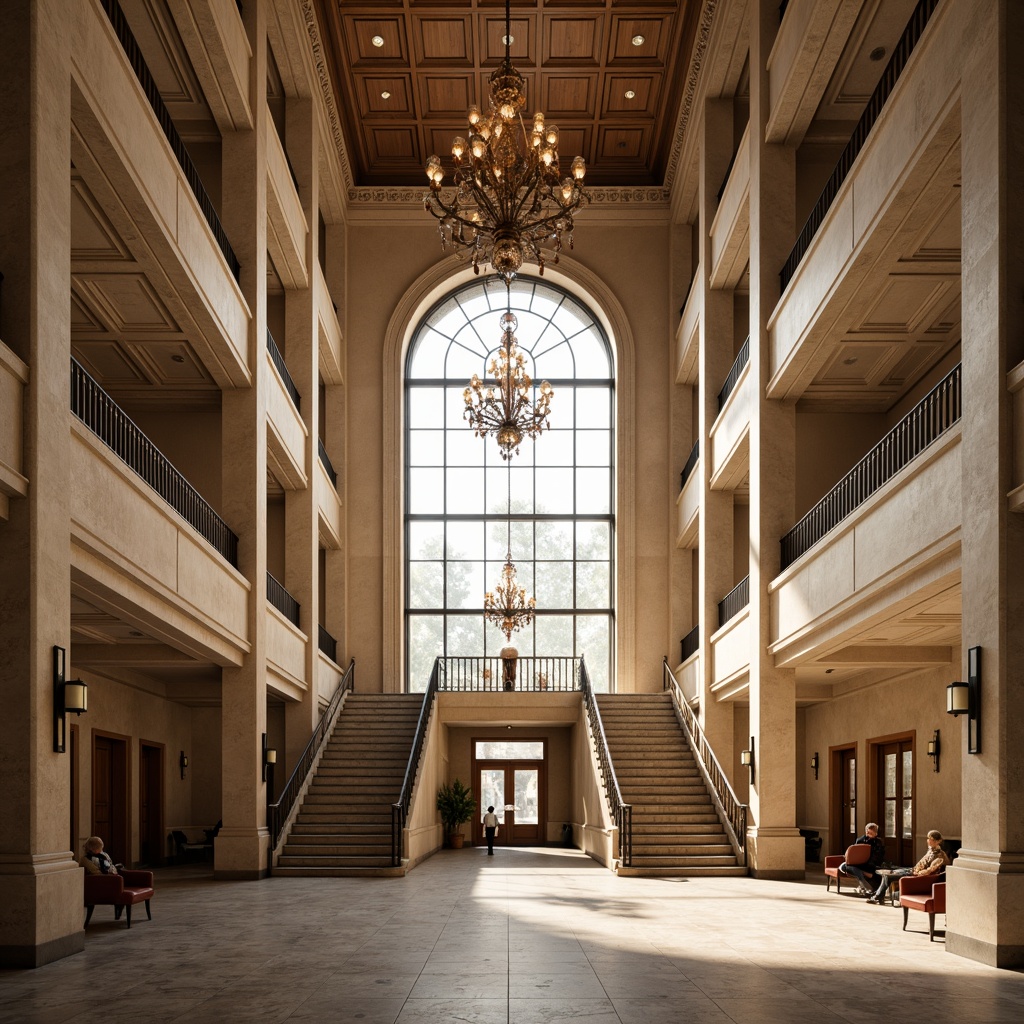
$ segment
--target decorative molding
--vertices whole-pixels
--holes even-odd
[[[597,206],[632,205],[647,205],[667,207],[670,199],[670,189],[664,187],[648,186],[644,187],[607,187],[587,188],[593,204]],[[347,194],[350,202],[357,205],[385,204],[389,206],[422,207],[428,187],[384,187],[356,187],[349,185]]]

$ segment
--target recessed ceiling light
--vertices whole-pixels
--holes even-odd
[[[379,35],[375,35],[371,38],[371,42],[374,47],[380,48],[384,46],[384,40],[382,36]]]
[[[386,90],[381,92],[381,98],[385,100],[391,99],[391,93]]]
[[[848,357],[843,360],[843,364],[849,366],[856,364],[858,361],[858,357]]]
[[[515,37],[512,35],[502,35],[501,40],[502,44],[511,46],[515,41]]]
[[[172,361],[176,363],[184,363],[185,359],[183,355],[177,354],[171,356]]]
[[[869,60],[876,62],[882,60],[885,56],[887,52],[885,46],[878,46],[869,53]]]
[[[631,42],[633,46],[638,47],[642,46],[646,41],[645,37],[641,34],[637,34],[632,37]]]
[[[626,99],[631,100],[635,98],[636,94],[634,90],[630,89],[625,91],[624,95]]]

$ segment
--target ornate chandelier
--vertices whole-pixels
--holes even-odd
[[[463,393],[465,405],[464,416],[477,436],[485,438],[492,433],[496,438],[502,458],[507,461],[519,452],[519,444],[528,436],[535,440],[549,425],[550,405],[554,390],[546,379],[541,383],[535,404],[529,396],[534,382],[525,369],[525,358],[519,350],[515,332],[519,322],[511,311],[509,297],[506,310],[501,317],[503,339],[496,358],[491,359],[488,370],[493,380],[482,381],[475,373]]]
[[[533,620],[536,601],[532,596],[527,600],[525,588],[519,587],[516,581],[516,568],[511,558],[511,552],[509,547],[503,568],[500,582],[495,591],[486,591],[484,618],[500,629],[506,635],[506,641],[510,643],[512,633],[529,625]]]
[[[590,199],[584,188],[585,161],[577,155],[571,163],[571,176],[561,177],[557,146],[559,129],[554,125],[545,125],[543,112],[535,113],[531,130],[527,130],[520,113],[526,103],[524,78],[510,62],[510,0],[506,0],[505,58],[490,77],[490,107],[485,117],[475,105],[468,110],[469,138],[455,137],[452,146],[455,193],[447,202],[442,193],[443,170],[439,156],[432,155],[425,166],[431,189],[424,199],[425,207],[437,220],[443,250],[450,244],[458,256],[470,258],[477,274],[481,263],[489,263],[495,272],[510,281],[525,262],[537,263],[543,275],[546,248],[555,252],[551,262],[557,264],[564,232],[573,248],[573,214]]]

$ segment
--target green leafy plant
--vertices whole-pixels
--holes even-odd
[[[457,777],[450,786],[446,783],[441,786],[437,795],[437,809],[440,814],[445,834],[450,835],[456,834],[461,826],[471,820],[476,808],[476,804],[471,792]]]

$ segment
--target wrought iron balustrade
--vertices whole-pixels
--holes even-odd
[[[749,351],[750,339],[749,334],[740,349],[718,396],[718,411],[721,412],[736,386],[740,376],[749,359]]]
[[[267,340],[267,349],[272,361],[280,376],[283,384],[296,409],[300,411],[300,396],[291,377],[283,356],[268,327],[266,334]]]
[[[663,676],[664,688],[671,693],[676,710],[690,746],[696,757],[698,766],[709,788],[710,792],[740,865],[746,866],[746,845],[747,805],[740,802],[706,737],[699,722],[666,660],[663,664]]]
[[[781,539],[781,568],[786,568],[833,529],[924,450],[959,421],[962,413],[961,365],[959,364],[909,413],[825,496]]]
[[[109,448],[233,566],[238,567],[238,539],[209,504],[78,362],[71,358],[70,406],[72,412]]]
[[[692,448],[681,472],[680,491],[684,488],[698,461],[699,457],[699,439],[694,443]]]
[[[736,585],[718,604],[719,620],[719,627],[723,626],[749,604],[749,575]]]
[[[470,692],[497,692],[505,690],[536,692],[571,692],[580,689],[579,675],[581,658],[520,656],[515,659],[515,677],[510,686],[505,684],[503,659],[499,657],[444,657],[439,686],[442,691]]]
[[[235,280],[239,280],[240,266],[210,198],[167,109],[131,30],[118,0],[102,0],[103,7],[134,72],[178,163],[181,168]]]
[[[700,638],[700,628],[698,623],[690,630],[686,636],[681,639],[681,650],[680,663],[684,662],[698,650]]]
[[[327,631],[323,625],[318,625],[318,650],[337,663],[337,640]]]
[[[318,453],[320,461],[324,468],[333,486],[337,489],[337,474],[328,455],[322,440],[318,436]]]
[[[274,578],[268,570],[267,574],[267,600],[290,621],[295,625],[299,626],[299,615],[300,605],[295,599],[275,577]]]
[[[832,174],[819,197],[780,273],[781,291],[785,290],[824,220],[899,78],[937,5],[939,0],[920,0],[891,56],[889,62]]]

